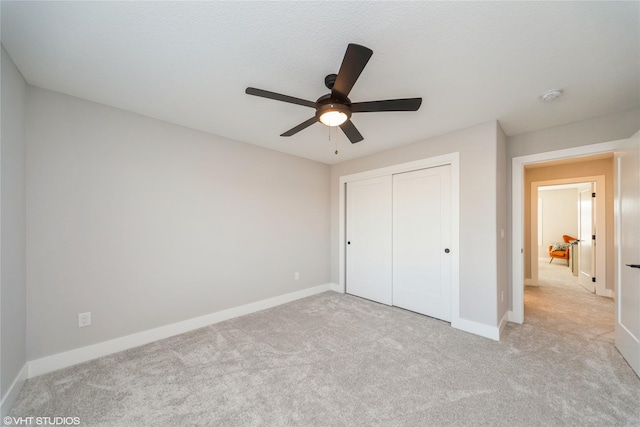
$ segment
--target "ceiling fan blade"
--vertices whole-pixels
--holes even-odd
[[[318,121],[318,120],[315,116],[311,118],[300,124],[280,135],[280,136],[284,137],[288,137],[293,135],[308,127]]]
[[[376,101],[352,103],[351,108],[352,113],[361,112],[373,112],[396,111],[417,111],[420,107],[422,102],[422,98],[409,98],[405,99],[382,100]]]
[[[352,120],[347,120],[340,126],[341,128],[352,144],[362,141],[364,139],[363,137],[355,126],[351,121]]]
[[[332,89],[332,95],[334,98],[345,99],[348,95],[364,68],[372,55],[373,51],[363,46],[355,44],[349,44],[339,71]]]
[[[245,91],[245,93],[251,95],[280,101],[314,108],[316,108],[316,103],[314,102],[273,92],[268,91],[251,87],[248,87]]]

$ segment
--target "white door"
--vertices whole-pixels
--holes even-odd
[[[579,189],[579,202],[578,206],[579,216],[579,222],[578,226],[579,234],[578,239],[580,240],[578,251],[578,283],[591,292],[595,292],[595,282],[592,281],[595,276],[595,254],[594,241],[591,236],[595,235],[594,224],[594,206],[592,194],[594,193],[593,183],[589,183]]]
[[[451,302],[450,298],[451,276],[451,258],[449,249],[451,234],[450,165],[393,175],[393,305],[447,321],[451,321]]]
[[[617,348],[637,374],[640,376],[640,173],[640,132],[630,138],[628,149],[616,154],[617,204],[619,210],[617,236],[617,255],[618,277],[616,297],[616,311],[615,340]]]
[[[358,296],[389,305],[392,305],[392,176],[382,177],[347,183],[347,190],[346,259],[346,292]]]

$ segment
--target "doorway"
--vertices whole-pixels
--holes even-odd
[[[637,259],[638,252],[637,225],[638,212],[637,203],[640,186],[638,182],[637,168],[640,139],[638,131],[632,138],[550,152],[512,158],[512,226],[512,309],[509,313],[509,320],[518,323],[524,323],[524,276],[526,256],[525,231],[526,230],[524,217],[527,213],[525,206],[525,166],[546,161],[571,162],[576,158],[592,155],[601,156],[614,156],[613,178],[608,180],[610,185],[615,182],[616,195],[615,214],[610,217],[611,228],[616,227],[615,260],[613,246],[607,252],[612,261],[606,261],[611,267],[610,274],[617,272],[616,278],[607,289],[615,299],[597,298],[601,301],[610,301],[614,307],[615,336],[614,344],[637,374],[640,370],[640,347],[638,337],[632,330],[637,332],[639,327],[638,316],[640,301],[637,289],[637,275],[632,280],[627,280],[619,274],[634,269],[637,265],[624,260],[627,258]],[[628,307],[625,313],[625,303]],[[631,267],[627,270],[624,265]]]
[[[557,166],[574,163],[589,157],[591,161],[600,158],[611,158],[613,152],[622,147],[626,140],[620,140],[531,155],[512,158],[512,276],[511,309],[509,313],[508,320],[515,323],[524,323],[524,291],[525,277],[532,278],[531,259],[532,251],[538,252],[537,238],[532,246],[530,226],[531,222],[531,210],[524,205],[530,203],[530,182],[525,183],[525,171],[527,166],[551,162]],[[605,284],[611,280],[605,290],[605,296],[612,297],[614,291],[613,272],[611,268],[607,273],[605,279]],[[605,264],[613,265],[613,247],[606,252]],[[611,228],[608,241],[612,244],[613,228],[613,214],[606,225],[607,230]],[[576,182],[584,181],[589,172],[585,172]],[[613,188],[613,179],[609,179],[606,185]],[[613,200],[613,191],[611,190],[606,198]],[[537,236],[537,232],[532,235]]]
[[[569,286],[577,284],[579,258],[578,254],[580,239],[579,232],[580,228],[579,189],[581,184],[558,184],[560,185],[539,186],[537,193],[537,236],[538,258],[536,263],[532,258],[532,269],[537,268],[538,284],[553,283],[559,283]]]
[[[525,168],[525,181],[531,182],[529,204],[525,203],[525,209],[531,209],[528,216],[530,244],[524,247],[529,260],[525,267],[525,284],[536,285],[539,280],[540,260],[545,259],[554,263],[564,263],[571,271],[582,287],[597,295],[612,297],[612,290],[608,292],[608,285],[612,287],[613,281],[611,268],[607,268],[608,261],[612,262],[612,233],[613,203],[611,191],[607,192],[607,178],[612,181],[613,169],[613,158],[611,153],[606,155],[581,157],[569,163],[565,162],[559,165],[553,162],[541,162]],[[582,170],[601,171],[603,175],[553,179],[541,181],[540,177],[554,177],[559,173],[580,175]],[[556,257],[567,248],[566,258],[553,259],[550,253],[550,249],[560,248],[560,252],[552,252]]]

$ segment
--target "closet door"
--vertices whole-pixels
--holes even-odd
[[[382,177],[347,183],[347,197],[346,204],[347,210],[346,245],[346,292],[358,296],[389,305],[392,304],[392,176]]]
[[[447,321],[451,321],[451,258],[450,254],[451,222],[451,202],[450,165],[437,167],[393,175],[393,305],[433,317]]]

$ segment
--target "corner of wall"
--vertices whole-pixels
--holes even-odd
[[[508,242],[507,233],[508,229],[509,203],[509,199],[507,191],[508,168],[507,159],[507,138],[499,122],[496,121],[496,203],[496,245],[497,257],[496,261],[497,275],[497,290],[496,295],[497,313],[497,320],[504,319],[508,310],[509,300],[507,280],[508,282]]]
[[[0,120],[3,124],[0,139],[0,210],[0,368],[0,394],[2,415],[8,412],[24,382],[27,370],[26,343],[26,192],[25,172],[26,116],[25,110],[26,100],[26,82],[2,45],[0,49],[0,71],[1,75],[0,96]]]
[[[501,328],[498,326],[492,326],[469,320],[461,318],[454,323],[452,321],[452,327],[456,328],[456,329],[486,338],[494,340],[499,341],[501,332]]]
[[[5,416],[7,416],[16,400],[24,384],[28,377],[28,363],[25,364],[18,374],[9,388],[7,392],[0,403],[0,418],[4,419]]]

